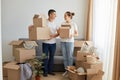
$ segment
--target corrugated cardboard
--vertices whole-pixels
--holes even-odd
[[[68,70],[68,77],[72,80],[86,80],[86,73],[79,73],[79,74],[74,72],[70,70]]]
[[[98,61],[96,57],[92,55],[87,55],[87,62],[90,63],[94,63]]]
[[[74,47],[82,47],[85,41],[75,40],[74,43]]]
[[[87,61],[87,57],[85,56],[90,55],[92,54],[90,53],[85,53],[78,51],[77,52],[76,60],[79,61]]]
[[[79,40],[75,40],[74,43],[74,47],[81,47],[86,44],[90,46],[93,46],[94,45],[92,41],[85,41]]]
[[[102,77],[104,73],[102,70],[94,69],[87,69],[87,80],[102,80]]]
[[[23,46],[24,48],[23,43],[33,44],[33,46],[38,46],[36,42],[34,41],[28,41],[18,40],[14,40],[12,41],[8,44],[13,46],[13,51],[12,49],[13,53],[13,56],[16,56],[16,48],[23,48]]]
[[[69,38],[70,37],[71,31],[70,27],[60,27],[59,36],[62,38]]]
[[[7,77],[8,76],[7,69],[8,68],[3,67],[8,63],[9,63],[9,61],[7,62],[3,62],[3,66],[2,64],[3,68],[2,67],[3,71],[3,77]]]
[[[15,49],[18,48],[22,48],[23,46],[23,42],[25,41],[21,40],[14,40],[12,41],[8,44],[13,46],[12,50],[13,48],[12,52],[13,50],[13,55],[14,57],[16,53],[14,52],[16,52]]]
[[[46,27],[46,19],[45,15],[41,14],[35,14],[33,18],[33,23],[34,27]]]
[[[35,57],[36,53],[35,54],[35,49],[30,49],[20,48],[16,48],[16,54],[15,58],[17,62],[22,63],[26,61],[27,59],[31,59]]]
[[[50,29],[47,27],[31,27],[33,28],[29,29],[29,39],[32,40],[46,40],[50,39]]]
[[[103,68],[103,63],[100,61],[99,61],[95,63],[91,63],[79,61],[76,61],[76,66],[77,68],[82,67],[86,70],[87,69],[95,69],[102,70]]]
[[[15,62],[10,63],[12,62],[9,63],[4,66],[4,68],[7,68],[8,74],[8,80],[20,80],[20,66],[15,64],[17,63]]]
[[[3,77],[3,80],[8,80],[8,77]]]
[[[74,47],[74,54],[75,58],[77,55],[77,51],[80,51],[81,47]]]

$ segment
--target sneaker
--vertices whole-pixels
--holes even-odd
[[[49,76],[47,74],[43,74],[44,78],[45,77]]]
[[[61,75],[66,76],[68,72],[66,71]]]
[[[54,75],[56,74],[52,72],[50,72],[47,74]]]

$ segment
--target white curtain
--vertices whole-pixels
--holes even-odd
[[[97,53],[100,57],[100,58],[103,62],[103,69],[105,73],[103,77],[103,80],[112,80],[112,75],[113,63],[114,47],[115,34],[116,22],[117,6],[117,0],[93,0],[93,40],[95,44],[96,48],[97,46],[97,52],[99,53]]]

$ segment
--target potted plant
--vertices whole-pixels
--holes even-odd
[[[43,61],[41,60],[45,59],[46,55],[45,57],[45,54],[41,54],[43,55],[39,57],[40,56],[36,56],[34,59],[30,59],[26,61],[31,64],[32,68],[32,70],[35,76],[35,80],[40,80],[40,77],[42,73],[43,75],[43,70],[44,66],[43,65]]]

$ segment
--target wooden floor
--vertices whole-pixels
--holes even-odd
[[[49,75],[47,76],[49,77],[43,77],[43,75],[41,80],[69,80],[67,76],[62,76],[63,72],[59,72],[55,73],[56,75],[55,76]]]
[[[55,76],[49,75],[47,76],[49,77],[45,77],[41,76],[41,80],[68,80],[70,79],[66,76],[62,76],[63,72],[58,72],[54,73],[57,74]],[[7,77],[3,77],[3,80],[8,80],[8,78]],[[34,79],[33,78],[33,80],[34,80]]]

